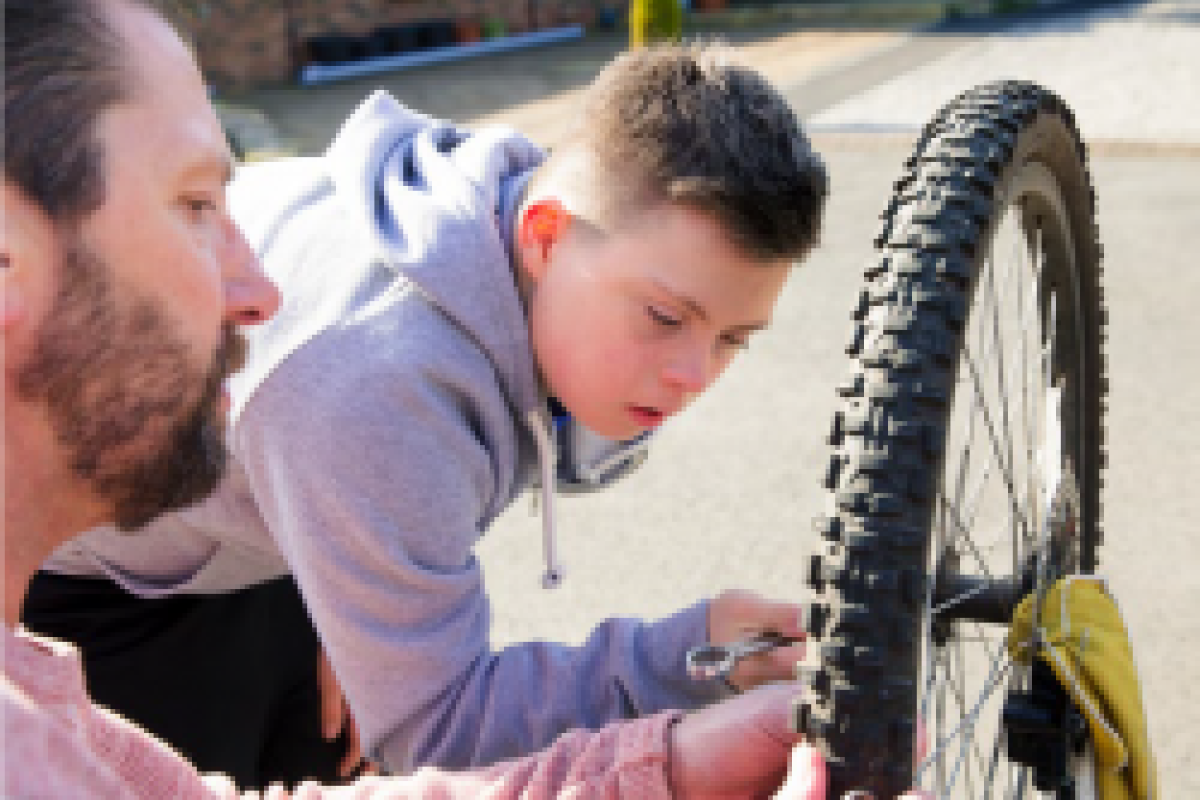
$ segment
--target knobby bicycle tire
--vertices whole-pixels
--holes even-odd
[[[958,382],[963,379],[963,337],[1001,216],[1014,213],[1044,241],[1046,283],[1054,282],[1070,323],[1053,322],[1045,287],[1033,288],[1041,326],[1066,330],[1055,369],[1067,375],[1062,459],[1075,495],[1069,535],[1074,571],[1093,571],[1099,540],[1104,374],[1101,347],[1103,316],[1095,203],[1082,142],[1070,110],[1056,95],[1031,83],[1006,81],[970,89],[943,108],[923,130],[888,206],[854,317],[850,379],[837,390],[842,398],[828,439],[833,453],[824,480],[830,511],[816,522],[822,540],[805,576],[816,597],[807,609],[808,653],[800,670],[808,686],[796,705],[796,727],[827,754],[833,798],[857,788],[884,800],[913,785],[919,734],[917,700],[925,619],[933,582],[930,532],[945,462],[949,418]]]

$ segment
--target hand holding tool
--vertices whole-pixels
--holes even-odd
[[[727,678],[739,661],[745,657],[802,641],[771,632],[765,632],[746,639],[722,645],[706,644],[695,647],[688,651],[686,658],[686,666],[689,677],[697,679]]]

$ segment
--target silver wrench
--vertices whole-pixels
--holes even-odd
[[[698,646],[689,650],[686,656],[686,667],[689,678],[700,679],[727,678],[739,661],[745,657],[802,641],[769,632],[746,639],[722,645],[707,644]]]

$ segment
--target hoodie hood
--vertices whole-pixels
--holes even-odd
[[[542,161],[542,153],[528,141],[506,128],[488,128],[470,133],[407,109],[384,92],[376,92],[353,114],[325,156],[336,191],[388,261],[432,304],[474,340],[495,366],[505,395],[533,436],[539,465],[538,478],[542,494],[544,586],[551,589],[561,582],[563,572],[557,551],[553,471],[557,460],[555,443],[530,344],[511,238],[521,194],[532,170]]]
[[[350,116],[324,158],[330,178],[357,225],[377,244],[381,258],[401,273],[425,298],[474,339],[497,368],[506,395],[522,417],[543,404],[526,325],[524,307],[513,275],[511,233],[524,186],[544,155],[538,147],[508,127],[490,127],[470,132],[408,109],[384,92],[376,92]]]

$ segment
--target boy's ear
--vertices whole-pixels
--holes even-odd
[[[537,279],[541,277],[549,263],[551,253],[570,225],[571,216],[559,199],[547,198],[531,203],[520,212],[517,229],[517,243],[521,256],[522,265],[532,278]]]

